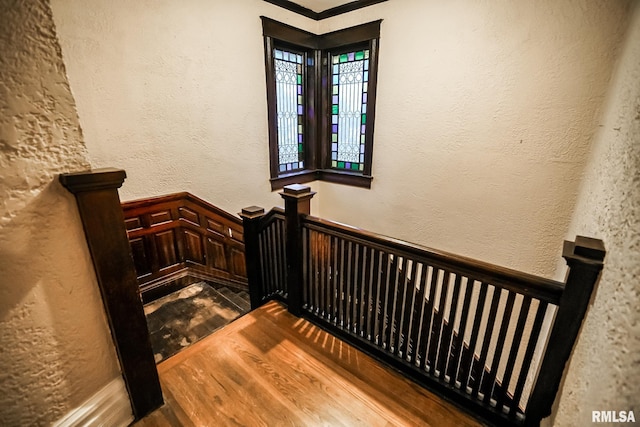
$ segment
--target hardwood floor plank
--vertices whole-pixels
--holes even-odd
[[[138,427],[165,426],[272,426],[277,425],[306,426],[464,426],[473,427],[482,425],[450,404],[380,364],[373,359],[310,323],[289,314],[282,304],[272,302],[238,320],[158,365],[158,369],[166,404],[134,425]]]

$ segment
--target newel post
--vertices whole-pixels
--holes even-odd
[[[552,406],[562,378],[565,367],[575,343],[595,285],[603,268],[603,261],[606,253],[604,244],[601,240],[577,236],[574,242],[564,241],[563,254],[569,268],[566,278],[564,290],[561,297],[544,355],[527,409],[527,425],[538,425],[541,419],[551,415]]]
[[[245,251],[245,260],[247,272],[251,309],[257,309],[262,303],[264,298],[262,281],[259,242],[260,221],[265,212],[263,208],[256,206],[243,208],[240,214],[243,221],[243,228]]]
[[[127,173],[123,170],[109,168],[84,172],[63,174],[58,177],[61,184],[75,195],[85,234],[114,342],[120,362],[124,380],[128,390],[135,418],[140,419],[164,403],[139,290],[135,268],[125,226],[124,217],[118,193]]]
[[[285,218],[287,270],[288,311],[297,316],[301,316],[302,306],[303,257],[302,228],[301,215],[306,215],[310,214],[310,200],[316,193],[311,191],[310,187],[298,184],[293,184],[284,187],[282,192],[279,193],[283,198],[285,202]]]

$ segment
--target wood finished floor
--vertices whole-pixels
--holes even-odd
[[[166,404],[135,424],[136,427],[167,426],[436,426],[481,426],[476,421],[453,406],[381,365],[366,355],[308,322],[290,315],[282,305],[273,301],[218,331],[158,365],[158,369]]]

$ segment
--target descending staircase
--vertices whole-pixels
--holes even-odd
[[[231,288],[227,286],[209,282],[199,281],[149,303],[144,306],[151,343],[155,359],[157,363],[173,355],[250,311],[249,295],[246,291]]]

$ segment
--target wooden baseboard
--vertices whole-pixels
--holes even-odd
[[[125,427],[129,425],[133,422],[134,418],[131,405],[124,381],[121,377],[117,377],[81,405],[53,424],[54,427],[101,426]]]

